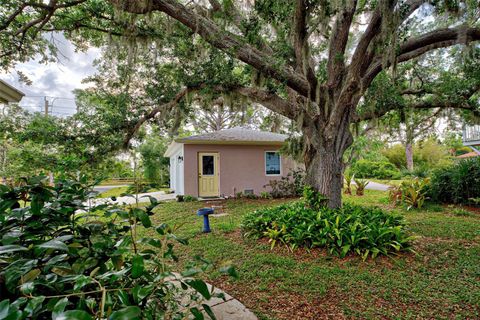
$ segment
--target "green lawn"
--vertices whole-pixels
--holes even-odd
[[[369,179],[367,178],[366,180],[375,182],[391,186],[398,186],[406,179],[394,180],[389,180],[373,179]]]
[[[129,186],[124,186],[120,187],[117,187],[101,193],[97,195],[97,198],[101,198],[118,197],[125,193],[128,193]],[[151,188],[146,192],[166,191],[166,193],[169,189],[170,188]]]
[[[184,262],[198,254],[220,266],[226,263],[234,263],[240,276],[238,280],[224,277],[214,270],[205,275],[208,281],[224,289],[241,301],[262,319],[301,319],[346,318],[417,319],[421,318],[438,319],[471,319],[480,317],[480,215],[460,216],[438,206],[431,206],[421,211],[400,212],[407,220],[409,232],[419,236],[413,247],[417,253],[362,262],[360,258],[350,257],[343,259],[329,256],[319,249],[306,252],[303,248],[290,253],[285,247],[277,247],[271,251],[267,242],[242,238],[239,226],[242,216],[246,213],[261,207],[271,206],[287,200],[228,200],[224,203],[226,216],[211,219],[213,233],[201,234],[201,219],[195,215],[195,211],[206,204],[201,202],[181,203],[173,202],[162,204],[153,219],[158,224],[165,222],[181,226],[177,233],[190,238],[190,246],[177,246],[176,251]],[[365,197],[346,196],[346,201],[387,206],[387,193],[367,190]]]
[[[118,197],[122,194],[127,192],[127,191],[129,187],[127,186],[121,186],[123,187],[119,187],[113,188],[109,190],[98,194],[97,197],[97,198],[101,198]]]

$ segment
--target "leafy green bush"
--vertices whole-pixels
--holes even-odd
[[[271,196],[270,192],[262,191],[260,194],[260,198],[265,199],[270,199],[272,198],[272,194]]]
[[[198,198],[190,195],[186,195],[183,197],[183,201],[186,202],[193,202],[198,201]]]
[[[245,236],[251,236],[259,238],[268,237],[272,247],[277,243],[283,243],[292,248],[301,247],[313,248],[318,247],[327,249],[329,253],[343,257],[349,254],[359,254],[364,260],[369,256],[374,258],[380,254],[387,255],[391,253],[411,249],[410,244],[412,238],[405,234],[402,218],[385,212],[381,209],[376,207],[364,207],[346,204],[340,209],[331,209],[324,207],[317,210],[311,206],[307,205],[305,201],[298,201],[267,209],[258,210],[245,216],[242,225]]]
[[[353,178],[354,180],[354,175],[352,175],[350,171],[345,171],[344,176],[344,193],[350,195],[352,194],[352,187],[351,189]]]
[[[433,201],[445,203],[469,203],[470,199],[480,197],[480,157],[474,157],[476,158],[465,159],[461,160],[452,166],[439,169],[434,171],[432,175],[429,192],[429,196]]]
[[[460,147],[453,152],[455,152],[455,156],[457,156],[465,154],[472,152],[472,149],[471,148],[466,146],[461,146],[463,147]]]
[[[286,176],[282,176],[280,180],[270,180],[269,183],[264,186],[270,188],[270,193],[273,198],[279,198],[300,196],[302,194],[304,187],[304,183],[305,171],[298,169],[300,170],[291,170]]]
[[[429,139],[418,141],[413,148],[413,157],[414,167],[426,168],[430,169],[435,168],[439,168],[452,163],[452,161],[449,148],[440,144],[435,138],[429,138]],[[383,156],[387,158],[389,162],[395,165],[399,169],[404,169],[407,167],[405,150],[405,145],[399,143],[391,146],[385,149],[381,152]]]
[[[373,161],[364,159],[360,159],[352,166],[352,170],[357,178],[366,178],[389,179],[399,179],[401,176],[399,170],[391,163],[387,161]]]
[[[366,188],[369,183],[369,181],[361,179],[354,178],[354,180],[356,187],[356,195],[359,196],[363,196]]]
[[[411,172],[409,170],[405,168],[401,170],[401,173],[402,177],[409,178],[416,178],[414,177],[421,178],[425,178],[429,176],[431,171],[431,168],[427,167],[429,166],[425,164],[416,164]]]
[[[173,250],[173,241],[186,242],[174,236],[172,228],[165,224],[154,228],[150,219],[154,208],[159,204],[151,197],[151,204],[144,208],[133,206],[127,208],[104,205],[88,208],[84,203],[94,195],[84,181],[80,182],[64,181],[53,187],[46,186],[41,178],[29,180],[24,186],[12,188],[0,186],[0,230],[1,238],[0,255],[0,319],[132,319],[185,318],[191,313],[196,319],[200,312],[196,306],[203,299],[209,299],[211,294],[204,282],[191,278],[199,270],[207,268],[208,264],[188,270],[184,275],[190,277],[176,280],[170,269],[173,262],[177,260]],[[151,230],[155,237],[139,237],[137,231],[139,226]],[[211,311],[207,306],[205,310],[210,315]]]
[[[428,187],[431,180],[427,178],[421,179],[417,177],[411,180],[407,180],[402,182],[399,186],[393,186],[389,188],[389,195],[390,201],[396,205],[402,204],[406,206],[408,210],[415,208],[422,208],[427,197]]]

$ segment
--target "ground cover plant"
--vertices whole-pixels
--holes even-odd
[[[154,227],[150,218],[157,203],[153,198],[148,206],[119,207],[104,205],[89,208],[83,203],[95,194],[85,182],[62,181],[54,187],[46,186],[44,179],[34,178],[19,187],[11,188],[0,186],[0,235],[0,318],[5,319],[154,319],[180,319],[189,315],[197,319],[204,319],[199,307],[214,319],[211,309],[206,305],[201,305],[203,299],[209,299],[212,295],[204,282],[192,277],[209,266],[205,260],[185,271],[177,286],[171,268],[177,259],[174,252],[174,242],[186,243],[175,235],[171,227],[163,223]],[[152,230],[152,237],[139,236],[137,232],[140,225],[143,230]]]
[[[364,259],[371,257],[375,258],[379,254],[387,255],[391,253],[409,250],[413,239],[405,233],[402,217],[390,214],[377,207],[368,207],[346,204],[341,209],[331,209],[321,205],[318,199],[314,199],[312,204],[312,190],[307,190],[305,199],[271,208],[258,210],[245,215],[242,225],[243,230],[246,236],[253,236],[257,238],[267,237],[272,245],[272,249],[277,243],[282,243],[293,249],[300,247],[315,248],[325,248],[329,253],[344,257],[349,254],[358,254]]]

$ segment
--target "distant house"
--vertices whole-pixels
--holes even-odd
[[[476,157],[480,156],[480,154],[474,151],[470,152],[460,155],[456,157],[458,159],[462,159]]]
[[[0,104],[14,103],[18,103],[22,98],[24,95],[24,93],[15,88],[4,81],[0,79]]]
[[[474,152],[480,155],[480,125],[475,125],[471,126],[465,126],[463,130],[463,145],[468,146],[474,150]]]
[[[265,186],[270,180],[279,179],[287,174],[292,169],[298,166],[291,158],[282,155],[278,152],[287,137],[286,135],[240,128],[233,128],[210,133],[177,139],[171,143],[164,155],[170,158],[170,187],[177,195],[190,195],[198,197],[207,197],[234,196],[237,192],[259,194],[266,190]]]

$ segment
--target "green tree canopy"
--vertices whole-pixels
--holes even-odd
[[[436,49],[454,46],[470,45],[480,39],[478,1],[368,0],[329,1],[317,0],[278,1],[268,0],[249,1],[117,0],[104,1],[92,0],[70,0],[43,2],[26,2],[19,0],[8,0],[0,12],[0,65],[8,67],[39,52],[47,59],[55,55],[55,49],[43,34],[50,31],[64,31],[79,47],[91,45],[107,45],[117,38],[129,57],[135,56],[135,44],[148,48],[147,52],[163,65],[175,64],[173,81],[165,82],[165,92],[158,91],[158,99],[145,116],[146,121],[165,109],[179,108],[187,104],[193,92],[214,98],[218,94],[242,96],[296,122],[304,137],[304,159],[307,171],[307,183],[328,197],[331,208],[341,206],[343,154],[354,140],[349,126],[365,118],[359,111],[360,101],[377,77],[385,73],[394,74],[400,65]],[[373,111],[373,116],[381,116],[383,112]],[[137,68],[134,73],[141,74],[143,68]],[[437,107],[427,102],[426,108]]]

